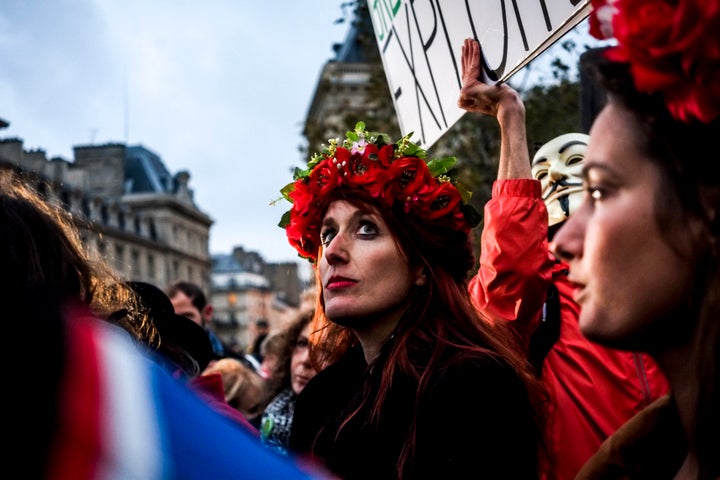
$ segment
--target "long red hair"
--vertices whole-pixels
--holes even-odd
[[[545,411],[548,397],[546,391],[534,373],[520,345],[518,336],[503,322],[492,322],[483,318],[473,305],[468,290],[468,274],[475,262],[469,235],[456,230],[430,227],[404,215],[399,208],[388,208],[378,203],[364,190],[353,189],[333,191],[333,199],[341,199],[363,208],[369,207],[380,215],[392,231],[400,250],[406,255],[411,267],[422,265],[428,280],[422,289],[414,294],[410,306],[397,325],[394,334],[395,338],[382,369],[380,386],[375,396],[370,394],[370,384],[365,384],[361,405],[344,420],[343,426],[371,402],[369,422],[378,422],[395,374],[402,373],[418,380],[417,400],[422,400],[432,374],[445,366],[448,351],[452,352],[451,359],[491,357],[506,361],[526,384],[528,395],[536,408],[537,434],[541,454],[544,449]],[[325,316],[321,281],[316,267],[317,304],[311,330],[311,358],[318,368],[334,363],[358,340],[352,330],[334,323]],[[412,457],[415,446],[415,431],[413,426],[398,464],[398,473],[402,472],[407,461]],[[416,361],[417,352],[423,352],[424,360],[420,366]],[[322,256],[322,248],[317,257]]]

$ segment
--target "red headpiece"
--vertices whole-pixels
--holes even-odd
[[[456,162],[454,157],[425,161],[426,152],[410,140],[412,133],[391,144],[386,134],[365,131],[365,124],[358,121],[354,131],[348,131],[342,144],[336,139],[329,140],[329,147],[312,157],[306,170],[296,169],[293,181],[281,190],[282,195],[293,204],[290,210],[284,214],[279,224],[286,232],[289,241],[302,257],[316,263],[320,244],[320,229],[323,215],[327,207],[329,193],[338,188],[362,189],[387,207],[401,206],[403,212],[429,225],[435,225],[467,233],[479,223],[480,215],[468,202],[472,194],[451,177],[450,167]]]
[[[608,49],[607,56],[612,61],[629,63],[637,91],[648,93],[661,92],[668,109],[677,120],[685,122],[696,120],[708,124],[720,115],[720,2],[716,0],[592,0],[593,10],[590,16],[590,34],[599,39],[616,38],[618,45]]]

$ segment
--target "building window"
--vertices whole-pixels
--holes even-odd
[[[63,206],[66,210],[70,210],[71,204],[70,194],[66,191],[62,190],[64,191],[61,191],[61,199]]]
[[[85,197],[84,196],[81,203],[81,207],[82,211],[86,218],[91,219],[91,211],[90,204],[89,200]]]
[[[148,270],[148,276],[151,278],[155,278],[156,274],[155,267],[155,262],[154,257],[152,254],[148,254],[147,258]]]
[[[115,264],[117,269],[122,272],[125,270],[125,263],[124,258],[125,254],[125,250],[123,245],[115,244]]]
[[[157,241],[157,233],[155,224],[153,219],[151,218],[149,221],[149,233],[150,237],[153,241]]]
[[[140,254],[138,250],[133,249],[131,252],[131,267],[133,274],[134,277],[138,277],[140,274]]]
[[[109,214],[107,205],[103,204],[101,207],[100,211],[101,215],[101,219],[102,223],[107,225],[109,221]]]

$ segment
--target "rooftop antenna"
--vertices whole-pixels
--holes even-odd
[[[128,144],[129,134],[129,107],[128,90],[127,73],[124,80],[124,142],[126,146]]]
[[[91,128],[90,131],[90,143],[94,145],[95,141],[97,135],[98,129],[96,128]]]

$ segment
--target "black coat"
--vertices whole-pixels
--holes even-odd
[[[376,387],[379,380],[379,367],[370,373],[360,347],[356,346],[339,361],[316,375],[301,393],[297,401],[289,448],[303,455],[310,454],[343,479],[397,479],[396,463],[407,442],[409,430],[414,421],[417,430],[416,449],[403,478],[454,479],[478,478],[489,479],[538,479],[537,454],[539,433],[525,387],[513,369],[501,361],[485,356],[461,360],[452,356],[441,373],[436,373],[423,399],[416,405],[417,382],[409,376],[396,375],[378,425],[367,424],[368,408],[346,425],[334,441],[341,420],[349,410],[357,406],[362,384],[368,377]]]

